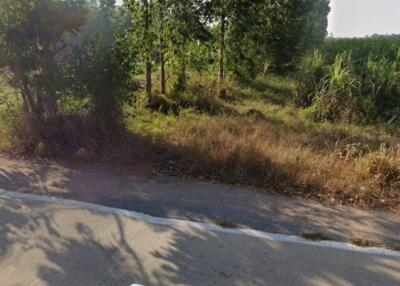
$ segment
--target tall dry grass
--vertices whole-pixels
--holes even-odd
[[[387,135],[378,125],[368,130],[358,126],[340,123],[314,122],[304,118],[294,104],[283,90],[294,87],[285,79],[272,78],[268,80],[262,80],[253,91],[245,89],[247,98],[238,96],[237,100],[231,99],[228,105],[237,112],[229,114],[209,115],[188,109],[179,116],[143,113],[137,116],[130,122],[131,130],[138,135],[144,135],[161,144],[164,154],[168,152],[169,168],[178,173],[228,183],[256,186],[274,193],[307,197],[337,203],[349,204],[367,208],[388,208],[399,210],[400,155],[396,143],[399,137]],[[276,100],[281,95],[282,100]]]

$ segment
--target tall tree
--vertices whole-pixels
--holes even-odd
[[[46,117],[54,116],[58,109],[56,101],[64,87],[63,71],[61,65],[61,61],[68,45],[68,36],[77,32],[81,25],[85,22],[86,12],[84,1],[78,0],[23,0],[19,1],[9,0],[1,0],[0,5],[0,42],[1,74],[6,77],[11,85],[18,90],[21,95],[25,112],[31,119],[32,123],[39,123]]]
[[[166,53],[168,60],[168,65],[173,72],[171,86],[173,92],[179,92],[185,89],[187,74],[187,67],[190,53],[189,48],[190,43],[195,41],[200,43],[210,39],[210,33],[206,26],[206,22],[202,16],[202,0],[170,0],[166,2],[168,14],[165,20],[165,35],[167,35],[168,40],[165,41]]]
[[[99,8],[102,13],[109,13],[115,11],[116,0],[99,0]]]
[[[225,82],[225,48],[226,32],[229,18],[232,11],[231,8],[235,1],[233,0],[214,0],[209,3],[210,7],[211,15],[213,15],[212,20],[218,22],[218,73],[219,92],[222,97],[225,93],[224,80]]]
[[[327,18],[329,11],[329,0],[269,0],[264,7],[263,13],[265,36],[265,41],[268,52],[273,59],[277,68],[281,70],[286,68],[290,68],[305,51],[314,47],[321,43],[325,39],[327,28]]]
[[[226,70],[226,65],[227,59],[226,55],[227,49],[232,48],[232,46],[228,47],[227,39],[234,29],[236,33],[239,31],[238,26],[247,21],[242,21],[245,19],[250,23],[256,19],[250,17],[249,11],[264,1],[258,0],[207,0],[204,5],[210,16],[209,18],[211,24],[216,23],[218,30],[217,36],[218,56],[218,78],[220,93],[222,96],[225,92],[224,85]],[[245,26],[241,29],[242,35],[241,35],[235,39],[240,41],[234,44],[239,46],[245,35]]]
[[[152,95],[152,58],[154,51],[156,41],[155,20],[155,2],[152,0],[127,0],[127,4],[131,12],[133,28],[133,35],[137,42],[143,60],[145,64],[146,88],[146,92],[149,99]]]
[[[226,36],[226,56],[227,60],[226,65],[227,70],[239,79],[246,80],[254,78],[260,71],[262,66],[265,61],[262,38],[265,31],[261,25],[262,21],[261,17],[264,16],[260,12],[265,4],[265,1],[252,1],[251,3],[247,3],[247,5],[243,2],[236,5],[231,14],[231,18],[228,32]]]
[[[165,0],[158,0],[157,5],[158,3],[158,12],[159,34],[159,46],[160,68],[160,80],[161,94],[165,95],[166,93],[166,82],[165,63],[166,65],[165,58],[165,26],[167,9],[166,2]]]
[[[136,51],[132,50],[127,46],[123,31],[130,27],[129,17],[125,17],[127,13],[121,7],[117,7],[114,0],[99,0],[99,6],[92,7],[90,17],[85,25],[80,29],[79,38],[73,45],[73,57],[70,66],[73,66],[74,71],[73,84],[77,87],[71,92],[76,95],[83,93],[91,98],[92,109],[97,117],[112,124],[114,119],[118,119],[118,100],[119,92],[124,85],[129,75],[129,69],[134,68]]]

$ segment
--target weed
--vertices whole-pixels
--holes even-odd
[[[296,90],[294,96],[295,102],[298,106],[307,107],[311,105],[314,101],[316,96],[316,87],[325,75],[325,64],[323,56],[317,49],[313,54],[306,55],[303,59],[299,67],[298,71],[296,75],[297,85]]]
[[[314,233],[304,233],[300,236],[303,238],[309,240],[318,241],[331,240],[331,238],[326,234],[318,232]]]
[[[351,243],[357,246],[362,247],[368,248],[371,247],[381,247],[382,245],[382,244],[377,242],[365,239],[359,238],[352,238],[351,240],[350,238],[350,243]]]
[[[231,229],[235,229],[238,228],[238,225],[234,223],[229,220],[223,220],[221,221],[217,221],[217,224],[222,227],[225,228]]]
[[[334,63],[328,67],[328,72],[326,77],[321,81],[315,104],[317,113],[316,116],[320,119],[326,119],[334,122],[336,121],[343,120],[349,122],[351,120],[355,110],[354,101],[354,97],[359,87],[359,80],[352,72],[352,67],[347,64],[351,62],[350,55],[345,53],[337,56]]]

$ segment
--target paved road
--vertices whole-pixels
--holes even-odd
[[[200,222],[231,221],[243,227],[278,233],[298,235],[308,232],[322,232],[337,240],[347,240],[351,238],[358,238],[390,244],[400,245],[400,215],[380,212],[366,212],[350,207],[325,205],[314,201],[273,196],[250,189],[240,188],[215,184],[208,184],[170,178],[158,178],[154,179],[143,176],[133,176],[107,169],[90,167],[70,168],[58,164],[42,162],[34,162],[18,159],[5,158],[0,155],[0,188],[16,191],[57,196],[95,203],[147,213],[155,216],[190,220]]]
[[[140,219],[118,212],[68,203],[35,201],[28,199],[6,198],[3,193],[0,197],[0,285],[5,286],[30,285],[34,286],[49,285],[61,286],[65,285],[84,286],[97,285],[128,286],[132,284],[151,285],[359,285],[367,286],[374,285],[400,285],[400,256],[388,256],[280,241],[276,241],[262,237],[240,235],[238,230],[225,230],[162,219]]]

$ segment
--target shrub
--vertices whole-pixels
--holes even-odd
[[[358,95],[360,82],[358,77],[352,73],[352,68],[350,62],[351,58],[349,54],[345,53],[337,56],[334,63],[328,67],[328,72],[324,79],[321,81],[315,102],[316,106],[316,118],[332,121],[339,121],[341,120],[348,121],[352,120],[357,107],[355,103],[354,97]]]
[[[1,94],[0,97],[0,148],[3,149],[15,148],[18,149],[26,149],[26,148],[32,140],[32,133],[29,127],[30,127],[29,120],[25,116],[22,110],[22,107],[17,100],[14,100],[12,96],[5,94]]]
[[[298,106],[307,107],[314,106],[306,111],[307,115],[311,114],[313,118],[333,121],[344,120],[348,121],[357,119],[359,123],[370,123],[382,121],[394,126],[400,122],[400,88],[399,84],[400,76],[400,42],[392,39],[362,39],[346,40],[328,40],[322,48],[321,52],[317,51],[304,57],[300,65],[296,76],[297,86],[294,97]]]
[[[324,58],[322,54],[317,50],[313,53],[308,55],[303,58],[299,67],[298,71],[296,75],[296,88],[294,97],[295,103],[299,106],[306,107],[310,106],[313,102],[315,98],[316,94],[316,88],[319,83],[323,77],[325,72],[325,67]]]
[[[158,94],[153,94],[149,100],[148,105],[149,108],[153,110],[161,112],[166,114],[170,113],[177,114],[179,113],[179,107],[177,103],[164,95],[160,94],[156,93]]]
[[[400,107],[400,90],[399,81],[400,79],[397,64],[389,61],[385,58],[378,60],[374,60],[369,57],[366,67],[365,79],[363,83],[363,91],[368,97],[366,104],[365,112],[366,118],[370,121],[377,119],[378,115],[382,115],[388,120],[395,115],[397,107]]]
[[[196,74],[192,74],[188,79],[186,89],[174,98],[180,107],[185,108],[192,108],[198,111],[207,113],[212,114],[226,113],[230,113],[231,111],[217,95],[217,91],[218,89],[216,81],[206,76],[200,76]],[[230,87],[230,83],[227,78],[225,85],[229,93]]]

